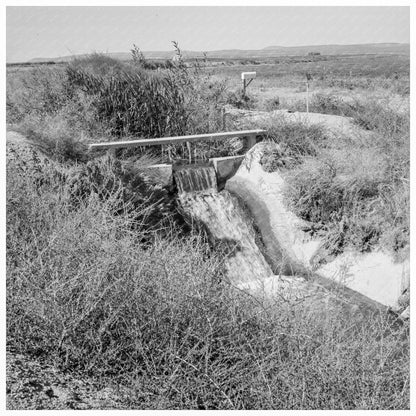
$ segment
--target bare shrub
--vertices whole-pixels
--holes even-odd
[[[145,204],[137,204],[134,211],[127,206],[123,213],[113,210],[125,201],[119,191],[104,192],[110,182],[117,179],[110,166],[105,182],[90,174],[91,188],[101,189],[73,204],[67,178],[68,172],[59,172],[59,165],[45,165],[36,160],[20,161],[10,157],[7,175],[7,343],[17,351],[51,360],[64,371],[90,375],[101,386],[119,382],[130,390],[127,407],[141,409],[403,409],[409,408],[409,341],[407,324],[401,325],[378,313],[347,313],[343,307],[335,306],[325,311],[310,303],[285,301],[282,297],[262,303],[252,296],[229,285],[223,273],[221,255],[209,247],[203,236],[195,234],[180,238],[173,229],[162,238],[156,231],[151,240],[143,238],[146,231],[137,221],[150,208]]]

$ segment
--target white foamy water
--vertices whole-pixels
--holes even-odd
[[[207,193],[217,191],[217,182],[215,170],[209,166],[191,166],[187,167],[182,167],[176,170],[174,174],[179,194],[205,191],[203,192]]]
[[[182,168],[174,173],[179,193],[179,200],[185,212],[191,219],[203,224],[216,242],[226,244],[228,255],[225,264],[228,277],[235,285],[245,282],[261,281],[274,274],[260,250],[256,242],[256,236],[251,219],[239,204],[238,200],[227,191],[218,192],[217,188],[215,170],[211,167],[191,168]]]

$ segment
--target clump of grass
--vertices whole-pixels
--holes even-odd
[[[398,130],[389,125],[385,126],[384,120],[377,125],[375,133],[360,143],[356,141],[353,149],[349,137],[331,144],[331,149],[320,148],[313,159],[309,158],[286,175],[289,186],[287,194],[291,205],[297,214],[309,221],[321,224],[328,232],[327,236],[331,242],[336,252],[342,251],[350,245],[363,251],[369,251],[380,244],[397,256],[409,243],[409,189],[408,185],[409,171],[408,127],[403,126]]]
[[[321,149],[326,147],[330,138],[326,130],[322,125],[316,124],[307,124],[302,121],[288,122],[284,116],[275,115],[263,121],[254,123],[256,128],[261,128],[266,131],[265,138],[279,144],[281,150],[277,156],[285,166],[293,166],[300,162],[304,156],[316,156]]]
[[[313,94],[309,109],[312,112],[320,113],[325,114],[331,114],[345,116],[350,117],[355,109],[354,103],[346,102],[340,98],[331,94],[316,93]]]
[[[100,128],[93,113],[91,100],[87,100],[75,93],[68,85],[64,69],[60,68],[41,68],[18,71],[7,78],[7,121],[13,129],[19,131],[41,147],[43,152],[60,161],[84,161],[87,157],[85,150],[85,146],[91,136],[97,135],[104,136],[109,133],[104,128]]]
[[[36,68],[13,72],[13,75],[7,78],[7,92],[6,96],[7,118],[7,123],[17,123],[23,120],[25,116],[29,114],[41,117],[48,114],[57,114],[66,103],[70,94],[65,83],[65,75],[63,71],[52,68],[42,67],[36,67]]]
[[[285,175],[288,182],[287,195],[291,206],[295,213],[307,221],[320,225],[322,233],[332,254],[338,254],[350,245],[362,251],[369,251],[376,246],[389,220],[388,216],[380,208],[380,191],[384,185],[383,168],[381,161],[369,161],[374,166],[368,166],[367,161],[356,157],[354,159],[354,171],[350,170],[348,164],[342,163],[338,158],[342,155],[337,152],[333,152],[325,156],[321,155],[316,159],[309,159]],[[344,152],[343,157],[347,158]]]
[[[368,100],[364,102],[358,102],[355,106],[354,110],[351,115],[356,123],[361,127],[367,130],[375,131],[394,139],[397,135],[402,136],[409,132],[409,115],[405,113],[399,113],[389,108],[388,103],[383,104],[375,100]]]
[[[357,99],[354,101],[346,100],[336,95],[329,93],[316,92],[312,94],[312,96],[309,102],[309,112],[316,113],[338,115],[348,117],[353,117],[364,108]],[[291,111],[295,111],[306,112],[306,100],[297,100],[297,101],[289,103],[288,108]]]
[[[264,103],[264,107],[265,111],[272,111],[277,110],[281,108],[281,100],[279,96],[274,96],[276,97],[268,98]]]
[[[36,144],[37,147],[47,156],[61,162],[86,162],[89,157],[87,144],[78,126],[73,125],[68,117],[63,116],[63,111],[56,115],[46,115],[42,117],[30,115],[24,118],[26,119],[13,129],[22,133],[27,138]]]
[[[375,102],[358,103],[355,107],[348,107],[354,120],[363,130],[352,135],[330,132],[322,125],[290,121],[282,116],[271,117],[266,121],[256,122],[254,127],[266,129],[266,137],[279,145],[279,149],[272,153],[264,154],[261,160],[264,169],[269,172],[279,169],[283,170],[288,185],[286,193],[288,203],[297,215],[314,224],[313,230],[319,230],[329,249],[329,254],[339,254],[349,247],[353,247],[361,251],[371,251],[380,245],[392,253],[394,257],[401,258],[409,243],[409,116],[392,110]],[[329,112],[329,103],[332,107],[330,112],[342,112],[341,100],[325,100],[325,107]]]
[[[116,76],[122,73],[126,70],[126,64],[118,60],[106,55],[99,53],[93,53],[86,56],[79,58],[72,59],[69,64],[69,67],[73,70],[78,70],[86,72],[92,75],[99,76]]]
[[[309,104],[309,111],[316,113],[337,115],[352,118],[355,123],[360,127],[366,130],[376,131],[390,135],[408,129],[409,122],[407,114],[397,112],[390,108],[388,102],[383,102],[373,99],[362,100],[356,99],[347,101],[341,97],[328,93],[314,93]],[[291,111],[306,111],[306,103],[303,101],[297,101],[289,106]]]
[[[257,104],[256,99],[252,96],[248,94],[244,96],[243,96],[241,91],[231,91],[227,94],[225,103],[231,105],[234,107],[240,109],[251,109],[255,108]]]

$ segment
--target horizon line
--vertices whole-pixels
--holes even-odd
[[[365,42],[363,43],[335,43],[321,44],[323,43],[316,44],[294,45],[285,46],[283,45],[272,45],[257,49],[243,49],[239,48],[215,49],[208,50],[200,49],[181,49],[182,52],[208,53],[209,52],[232,51],[262,51],[271,48],[304,48],[308,47],[331,46],[349,46],[372,45],[410,45],[410,42]],[[91,50],[91,51],[51,57],[45,57],[41,56],[22,61],[8,61],[6,58],[6,63],[27,63],[33,60],[40,59],[48,59],[52,60],[66,58],[73,56],[91,55],[95,53],[102,54],[113,54],[128,53],[131,51],[117,51],[111,52],[107,51]],[[175,50],[161,49],[155,49],[143,50],[139,48],[143,53],[156,52],[167,53],[172,52]],[[132,46],[135,45],[133,41]]]

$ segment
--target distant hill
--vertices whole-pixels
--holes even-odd
[[[306,55],[309,53],[318,53],[322,55],[365,54],[401,54],[406,55],[410,54],[410,45],[397,43],[383,43],[373,44],[339,45],[316,45],[291,47],[275,46],[271,46],[258,50],[242,50],[238,49],[220,50],[206,52],[207,58],[216,59],[257,59],[284,56]],[[163,60],[170,59],[175,55],[175,51],[143,51],[144,56],[148,59]],[[61,57],[49,58],[34,58],[28,62],[36,63],[51,61],[60,62],[66,62],[76,58],[81,58],[87,54],[82,55],[70,55]],[[132,55],[128,52],[118,52],[116,53],[105,53],[109,56],[121,60],[130,60]],[[188,59],[197,58],[202,58],[205,53],[201,51],[183,51],[184,57]]]
[[[410,54],[410,44],[392,43],[378,43],[376,44],[372,43],[370,44],[363,44],[341,45],[334,44],[332,45],[324,45],[302,46],[292,47],[270,46],[262,50],[273,51],[280,54],[286,54],[288,53],[298,55],[306,54],[310,52],[319,52],[323,55],[358,54]]]

